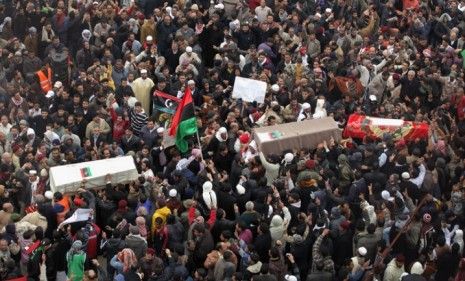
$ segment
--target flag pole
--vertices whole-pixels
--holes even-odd
[[[196,134],[196,135],[200,151],[201,151],[201,159],[203,163],[204,160],[203,155],[203,151],[201,142],[199,134],[199,131],[197,127]]]

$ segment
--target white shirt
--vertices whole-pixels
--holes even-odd
[[[5,133],[3,134],[8,135],[8,133],[9,133],[12,126],[10,123],[6,123],[8,124],[4,126],[4,125],[0,123],[0,132]]]

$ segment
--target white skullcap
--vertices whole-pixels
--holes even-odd
[[[330,8],[326,8],[325,11],[325,13],[331,13],[332,11],[332,9]]]
[[[150,35],[149,34],[146,38],[146,41],[152,41],[153,39],[154,38]]]
[[[272,91],[277,92],[279,91],[279,85],[275,84],[274,83],[271,87]]]
[[[293,161],[294,157],[295,156],[291,153],[286,153],[284,157],[284,161],[287,163],[291,163]]]
[[[220,134],[227,133],[227,129],[224,127],[221,127],[221,129],[220,127],[218,131]]]
[[[192,47],[188,46],[186,48],[186,52],[189,53],[191,53],[193,51]]]
[[[288,281],[298,281],[297,277],[296,276],[287,274],[286,276],[285,274],[285,280]]]
[[[50,200],[53,199],[53,192],[51,191],[46,191],[44,194],[45,198]]]
[[[303,103],[302,105],[302,109],[307,110],[305,109],[310,109],[311,107],[309,103]]]
[[[192,85],[196,83],[195,82],[194,80],[188,80],[188,85]]]
[[[374,95],[369,95],[370,102],[371,101],[376,101],[377,99],[378,98]]]
[[[224,5],[221,3],[218,4],[213,7],[216,9],[224,9]]]
[[[384,190],[381,192],[381,196],[384,200],[389,201],[393,201],[394,199],[395,198],[391,197],[390,193],[388,191]]]
[[[30,128],[28,128],[27,131],[27,135],[35,135],[35,133],[34,129]]]
[[[164,127],[160,127],[158,128],[157,128],[156,132],[159,134],[164,133],[165,129]]]
[[[212,182],[208,181],[207,181],[202,185],[203,191],[203,192],[207,192],[211,191],[213,187]]]
[[[176,197],[177,195],[177,190],[175,189],[171,189],[169,192],[169,196],[172,197]]]
[[[402,178],[407,180],[410,179],[410,174],[407,172],[403,172],[401,175]]]
[[[37,175],[37,171],[35,170],[30,170],[29,173],[30,177],[31,176]]]
[[[410,273],[412,274],[416,274],[420,275],[423,274],[424,270],[424,269],[421,263],[417,261],[417,262],[414,263],[411,268]]]
[[[50,98],[54,96],[55,95],[54,91],[51,90],[47,92],[46,97],[46,98]]]
[[[57,80],[54,84],[54,88],[61,88],[63,86],[62,82],[58,81]]]
[[[245,189],[242,185],[238,184],[236,186],[237,193],[240,195],[246,194],[245,193]]]
[[[145,69],[143,69],[141,70],[140,71],[141,74],[146,74],[147,72],[147,70]]]
[[[359,247],[357,251],[360,256],[365,256],[367,253],[367,249],[364,247]]]
[[[48,172],[45,168],[40,171],[40,176],[43,177],[47,177],[48,176]]]

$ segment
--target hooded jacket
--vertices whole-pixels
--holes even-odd
[[[132,249],[134,252],[137,258],[140,259],[144,256],[147,249],[147,241],[142,237],[138,234],[136,235],[132,234],[130,234],[125,237],[126,247]]]
[[[341,154],[338,158],[339,167],[340,181],[340,186],[342,187],[346,187],[350,185],[354,177],[349,163],[348,158],[345,154]]]
[[[288,225],[291,219],[291,215],[287,207],[284,207],[283,210],[284,216],[284,220],[281,216],[277,215],[274,215],[271,221],[270,226],[270,232],[272,240],[273,244],[274,243],[278,240],[279,240],[283,241],[283,237],[286,231]]]
[[[155,222],[158,217],[162,218],[163,224],[163,226],[166,222],[167,217],[171,214],[171,210],[166,206],[162,207],[164,208],[160,208],[156,210],[152,217],[152,233],[154,233],[156,229],[156,224]]]

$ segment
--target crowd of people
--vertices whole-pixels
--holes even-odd
[[[375,280],[392,281],[465,281],[464,239],[465,185],[465,100],[464,89],[465,41],[465,1],[413,0],[180,0],[28,1],[10,0],[0,3],[0,280],[141,281],[296,281]],[[352,113],[424,123],[430,125],[427,139],[410,139],[391,134],[379,136],[366,135],[363,139],[329,139],[312,148],[307,145],[264,155],[252,134],[253,128],[330,117],[343,129]],[[116,157],[132,155],[140,177],[127,185],[117,182],[109,171],[102,188],[89,188],[85,179],[76,193],[50,191],[50,167]],[[166,133],[177,104],[188,89],[192,97],[199,135],[188,137],[187,151],[169,143]],[[264,103],[248,102],[231,97],[236,76],[263,81],[268,85]],[[93,209],[87,220],[64,223],[78,209]]]

